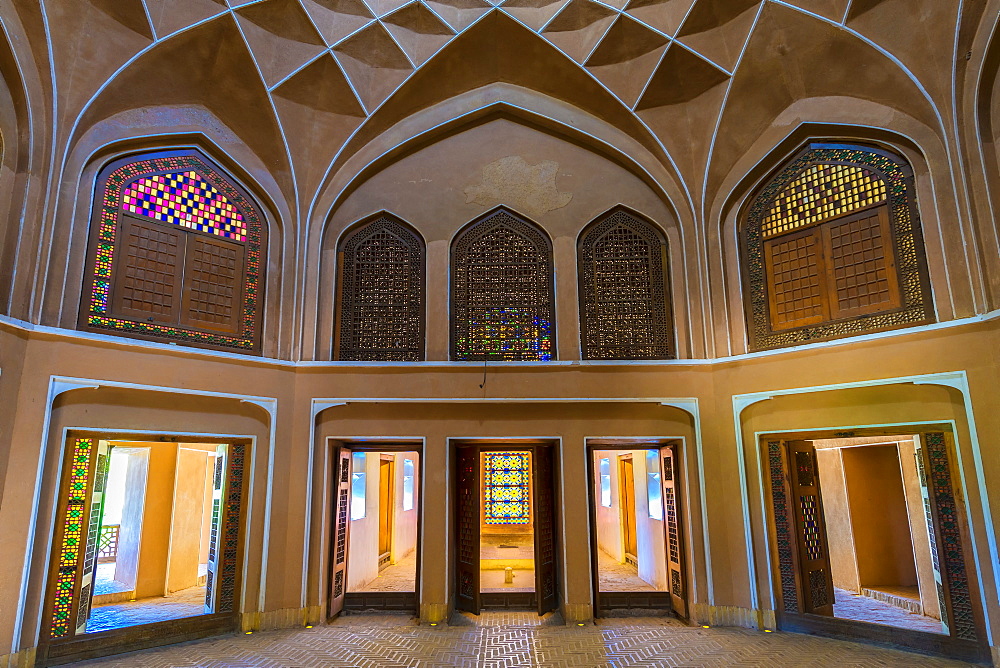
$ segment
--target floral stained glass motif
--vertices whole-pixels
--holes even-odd
[[[123,194],[122,207],[125,212],[146,217],[238,241],[245,241],[247,233],[244,217],[222,193],[195,171],[189,170],[182,172],[172,172],[140,178],[129,185]]]
[[[484,522],[488,525],[525,525],[531,523],[530,474],[530,452],[490,452],[483,455],[484,482],[483,486],[484,500]]]
[[[71,461],[71,468],[68,483],[67,507],[63,530],[62,543],[58,553],[59,566],[56,578],[56,589],[50,629],[51,637],[65,637],[73,629],[71,618],[79,567],[79,559],[84,546],[85,510],[86,505],[91,461],[96,444],[92,438],[76,439]]]

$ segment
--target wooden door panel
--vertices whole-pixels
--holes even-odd
[[[533,458],[534,526],[535,588],[539,614],[544,614],[555,609],[558,605],[556,571],[556,540],[554,482],[555,466],[553,448],[543,446],[535,449]]]
[[[343,610],[347,584],[347,555],[350,519],[351,470],[352,450],[345,447],[340,447],[335,450],[332,477],[334,482],[331,515],[332,520],[331,543],[331,566],[330,570],[327,617],[332,620]]]
[[[661,479],[663,487],[664,529],[666,534],[667,582],[674,611],[681,617],[688,618],[686,599],[686,578],[684,566],[683,538],[681,522],[680,499],[679,460],[674,446],[667,446],[660,449]]]
[[[787,441],[786,445],[789,465],[789,481],[798,542],[799,565],[804,612],[829,616],[833,616],[834,590],[829,560],[828,542],[820,488],[820,482],[814,447],[807,441]]]
[[[121,239],[115,258],[116,268],[110,308],[112,314],[140,321],[170,324],[176,324],[181,304],[181,270],[184,262],[185,238],[182,230],[123,216],[120,229]]]
[[[481,604],[480,591],[480,521],[481,503],[480,452],[477,446],[458,447],[456,459],[456,497],[456,609],[479,614]]]
[[[192,234],[187,239],[184,267],[182,307],[180,313],[180,323],[184,326],[228,333],[237,333],[242,314],[245,246],[218,239]]]

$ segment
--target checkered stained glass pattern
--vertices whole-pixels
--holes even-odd
[[[531,520],[530,481],[530,452],[492,452],[483,454],[484,482],[483,486],[484,502],[484,522],[488,525],[527,525]]]
[[[802,516],[803,541],[809,560],[820,560],[823,556],[823,550],[818,513],[818,498],[814,495],[803,495],[800,500]]]
[[[887,201],[887,188],[884,179],[875,172],[855,165],[835,164],[815,164],[806,169],[776,197],[763,222],[763,236],[767,238],[857,211]]]
[[[242,214],[219,190],[196,171],[189,170],[142,177],[131,183],[122,195],[122,209],[129,213],[238,241],[245,241],[247,233],[246,223]]]
[[[261,214],[243,194],[205,161],[195,155],[160,155],[110,167],[99,187],[99,199],[86,290],[90,303],[84,306],[84,321],[90,328],[159,337],[174,341],[204,344],[239,350],[252,350],[258,346],[257,328],[260,315],[263,284],[263,244],[266,232]],[[124,242],[120,221],[123,214],[141,217],[215,236],[245,246],[245,268],[242,277],[242,303],[238,305],[238,325],[236,334],[214,331],[202,331],[144,319],[134,319],[111,312],[111,296],[117,273],[122,271],[115,259]]]
[[[50,628],[51,637],[60,637],[68,635],[74,626],[71,617],[76,592],[77,574],[79,568],[79,558],[84,547],[85,512],[92,456],[95,450],[95,441],[89,437],[75,440],[70,467],[67,495],[67,506],[58,558],[58,570],[56,576],[55,591]]]

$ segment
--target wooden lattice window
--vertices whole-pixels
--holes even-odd
[[[337,259],[338,293],[334,339],[334,358],[340,360],[369,361],[419,361],[424,359],[424,324],[425,246],[420,236],[406,224],[387,214],[380,214],[347,233],[338,245]]]
[[[744,274],[751,344],[754,349],[764,349],[930,322],[934,319],[911,172],[903,159],[877,148],[834,144],[811,144],[776,175],[753,200],[741,236],[746,270]]]
[[[550,239],[540,228],[507,210],[499,208],[467,226],[453,241],[451,255],[451,338],[452,360],[549,360],[555,358],[555,333],[552,253]]]
[[[584,359],[636,360],[649,359],[668,359],[674,357],[667,271],[667,247],[662,233],[651,224],[619,208],[597,220],[581,235],[578,245],[578,274],[580,299],[582,355]]]
[[[262,214],[244,191],[227,178],[205,157],[193,151],[144,155],[116,161],[102,170],[98,181],[79,326],[95,331],[216,348],[259,353],[265,231]]]

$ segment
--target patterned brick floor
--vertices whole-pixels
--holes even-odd
[[[627,563],[619,563],[603,550],[598,550],[598,572],[600,592],[623,592],[656,591],[655,587],[639,578],[637,568]]]
[[[836,596],[834,608],[834,616],[839,618],[856,620],[933,633],[943,633],[941,622],[928,616],[911,613],[878,600],[850,592],[839,588],[835,588]]]
[[[819,668],[823,667],[882,668],[901,665],[910,668],[942,668],[963,666],[968,664],[866,645],[796,634],[755,632],[746,629],[685,627],[670,619],[615,619],[584,627],[564,626],[558,616],[539,617],[531,614],[502,612],[472,616],[456,616],[451,625],[419,626],[405,617],[353,615],[313,629],[280,630],[189,643],[86,662],[77,665],[112,668],[234,667],[243,668],[301,668],[320,666],[327,668],[513,668],[530,667],[563,668],[655,668],[671,666],[708,667]]]

